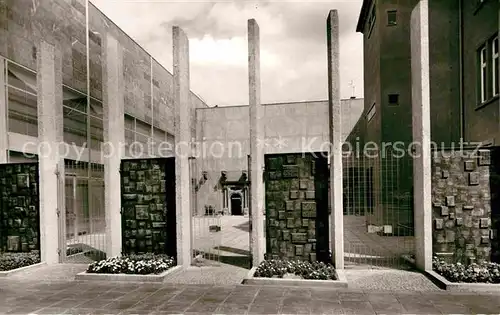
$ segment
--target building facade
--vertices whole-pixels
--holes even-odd
[[[35,2],[25,1],[0,1],[0,163],[44,162],[38,156],[42,145],[47,139],[44,117],[46,110],[41,108],[41,95],[46,92],[44,83],[56,79],[56,90],[62,89],[61,103],[48,105],[57,112],[62,108],[62,115],[56,123],[62,131],[60,140],[64,143],[62,166],[53,165],[62,186],[58,192],[55,185],[47,184],[53,190],[52,194],[62,195],[63,202],[48,202],[49,209],[40,207],[41,223],[45,221],[44,213],[55,212],[64,204],[64,215],[51,216],[55,221],[62,220],[59,224],[54,222],[54,233],[43,240],[44,230],[40,232],[42,249],[56,246],[43,259],[50,263],[56,260],[65,261],[64,247],[86,243],[99,258],[107,252],[105,195],[108,188],[105,184],[105,131],[109,126],[105,113],[108,109],[106,102],[107,87],[106,40],[110,37],[115,38],[122,51],[119,62],[121,66],[120,80],[123,84],[123,94],[119,96],[123,102],[123,122],[120,127],[124,129],[123,158],[170,155],[174,142],[173,75],[88,1],[51,0]],[[40,58],[42,42],[54,47],[55,74],[39,73],[47,54]],[[208,106],[191,91],[189,97],[192,122],[196,121],[195,109]],[[19,248],[28,235],[11,235],[11,243],[21,244],[10,248]],[[159,143],[167,143],[163,151],[159,152]],[[7,249],[8,235],[0,250]],[[196,137],[195,123],[190,135]],[[53,255],[58,247],[59,257]],[[2,220],[2,224],[10,224],[8,220]]]
[[[456,1],[429,1],[429,39],[431,139],[439,147],[459,146],[460,142],[494,144],[499,141],[498,66],[498,1]],[[363,34],[364,60],[364,84],[365,112],[348,138],[351,142],[360,138],[364,143],[371,141],[378,144],[381,151],[395,148],[395,143],[399,142],[399,147],[411,152],[409,145],[412,141],[411,92],[411,68],[410,15],[419,0],[392,1],[386,0],[364,0],[360,14],[356,31]],[[383,195],[390,195],[394,187],[412,195],[412,170],[411,161],[397,160],[405,166],[399,176],[383,168],[395,161],[380,164],[379,178],[373,184],[379,187]],[[382,213],[378,217],[387,222],[393,220],[381,209]],[[375,201],[384,209],[388,207],[384,201]],[[403,216],[411,220],[411,213]],[[405,210],[398,206],[400,212]]]
[[[431,137],[434,142],[448,146],[459,142],[461,138],[466,142],[482,142],[493,144],[498,141],[499,126],[498,121],[498,17],[499,5],[497,1],[483,0],[473,1],[430,1],[429,6],[429,15],[431,119]],[[364,81],[365,88],[366,134],[375,135],[368,138],[380,141],[409,141],[411,137],[411,118],[408,114],[411,107],[410,46],[410,15],[418,0],[399,1],[377,0],[364,0],[356,31],[363,33],[365,74]]]

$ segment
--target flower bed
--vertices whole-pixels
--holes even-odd
[[[469,265],[465,265],[460,263],[448,263],[435,257],[433,260],[433,270],[450,282],[473,283],[489,283],[500,284],[500,264],[488,262],[478,263],[473,263]]]
[[[334,266],[330,264],[326,264],[322,262],[292,261],[276,260],[265,260],[255,269],[254,277],[273,278],[286,278],[295,276],[301,279],[316,280],[337,280],[336,272]]]
[[[39,251],[33,251],[31,252],[13,253],[7,252],[9,253],[0,253],[0,271],[8,271],[37,264],[41,262],[40,257]]]
[[[348,288],[347,280],[342,270],[336,270],[333,265],[320,262],[312,262],[292,260],[274,260],[265,260],[257,267],[253,267],[250,271],[247,277],[243,280],[243,284],[256,285],[286,286],[307,287],[338,288]]]
[[[162,273],[175,266],[175,260],[166,255],[145,254],[143,255],[130,255],[126,256],[109,258],[104,260],[93,262],[95,263],[90,264],[86,272],[96,274],[119,274],[142,275],[156,275]]]

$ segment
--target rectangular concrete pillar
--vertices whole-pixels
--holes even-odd
[[[40,205],[40,225],[41,259],[48,264],[59,263],[58,249],[65,250],[65,244],[59,244],[59,234],[58,211],[64,211],[64,198],[60,198],[64,192],[64,171],[64,158],[60,156],[59,145],[63,140],[62,74],[61,54],[59,49],[45,42],[41,42],[37,48],[37,81],[38,131],[39,140],[42,145],[39,153],[39,183]]]
[[[343,201],[342,148],[341,108],[340,93],[339,48],[339,20],[337,10],[331,10],[327,20],[328,78],[329,111],[330,151],[330,186],[331,214],[330,218],[332,253],[332,261],[337,269],[342,269],[344,268]]]
[[[414,153],[413,166],[414,202],[415,255],[417,268],[424,270],[432,270],[432,216],[431,193],[431,156],[430,131],[430,100],[429,51],[428,0],[421,0],[413,10],[411,16],[411,67],[412,89],[412,110],[413,142],[418,144]]]
[[[7,79],[5,60],[4,58],[0,57],[0,163],[7,163],[8,159],[8,136],[7,121],[8,117],[7,104],[8,100],[6,86],[5,86]]]
[[[123,63],[123,50],[116,38],[110,35],[107,35],[103,57],[105,61],[104,78],[104,140],[105,146],[103,147],[104,165],[105,189],[106,240],[106,251],[107,257],[112,257],[119,256],[122,250],[121,211],[121,188],[120,167],[122,155],[122,146],[125,142],[124,127],[124,86]]]
[[[258,24],[253,18],[248,21],[248,53],[249,67],[248,71],[249,77],[249,107],[250,139],[250,161],[251,203],[250,207],[252,228],[251,231],[251,242],[252,260],[253,266],[258,266],[264,259],[265,248],[264,221],[264,196],[265,196],[263,179],[264,163],[264,149],[261,143],[264,138],[262,122],[263,120],[263,109],[261,103],[260,58],[260,33]]]
[[[191,264],[191,214],[190,201],[191,199],[189,159],[191,154],[190,103],[190,81],[189,58],[189,41],[184,31],[180,28],[174,25],[173,30],[173,52],[174,86],[175,130],[175,164],[176,206],[177,251],[177,264],[188,268]]]
[[[6,70],[5,59],[0,56],[0,163],[7,163],[8,159],[7,157],[8,153],[9,145],[8,141],[7,118],[8,117],[7,106],[8,99],[7,94],[7,90],[5,84],[7,81],[7,73],[4,71]]]

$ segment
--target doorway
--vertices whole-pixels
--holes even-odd
[[[94,173],[93,177],[88,177],[88,168],[79,168],[71,161],[66,161],[66,172],[65,177],[61,178],[59,192],[64,198],[65,211],[62,211],[59,220],[59,225],[60,231],[59,235],[60,257],[60,262],[65,263],[79,263],[86,264],[106,258],[105,210],[104,209],[104,182],[100,176],[101,172],[93,169]]]
[[[231,195],[231,215],[243,215],[242,202],[242,198],[240,194],[236,194],[236,193]]]

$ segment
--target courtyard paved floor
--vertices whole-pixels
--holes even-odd
[[[452,294],[441,290],[420,273],[400,270],[382,269],[347,269],[346,273],[350,289],[312,289],[277,287],[264,287],[239,285],[249,270],[221,263],[217,267],[195,266],[173,275],[160,284],[142,284],[74,281],[74,274],[86,270],[86,265],[64,264],[37,268],[0,280],[0,314],[278,314],[500,314],[500,292],[477,294],[472,293]],[[222,256],[244,256],[248,246],[248,219],[241,217],[227,217],[222,220],[222,233],[218,233],[216,242],[198,243],[202,247],[210,248],[215,243],[223,246]],[[207,222],[197,225],[207,231]]]
[[[381,292],[357,289],[343,290],[312,289],[275,287],[262,287],[239,285],[226,285],[136,284],[65,281],[34,281],[15,279],[1,279],[0,284],[0,314],[7,314],[498,314],[500,310],[500,294],[451,294],[444,292]]]
[[[223,216],[217,217],[203,216],[193,218],[193,246],[195,250],[205,253],[205,257],[211,260],[216,260],[245,267],[249,256],[249,218],[242,216]],[[362,216],[344,216],[344,244],[346,263],[353,266],[357,265],[364,269],[370,266],[392,266],[401,265],[398,261],[403,254],[408,254],[414,252],[414,237],[388,237],[380,236],[374,233],[368,233],[366,229],[366,218]],[[221,232],[209,232],[209,225],[221,225]]]

